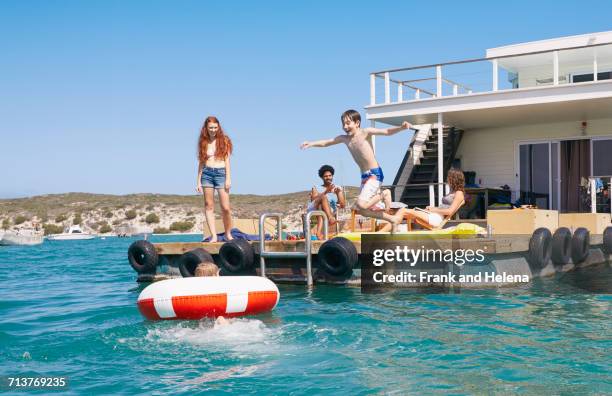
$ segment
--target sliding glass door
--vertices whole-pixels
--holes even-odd
[[[551,197],[552,197],[550,209],[555,210],[560,210],[560,190],[561,186],[560,153],[560,142],[550,142],[550,163],[551,171],[550,169],[551,179]]]
[[[558,210],[562,212],[590,212],[588,182],[590,175],[603,176],[612,176],[612,139],[606,138],[594,138],[590,139],[578,138],[572,139],[519,143],[516,161],[518,165],[517,181],[518,197],[522,204],[535,206],[541,209]]]
[[[612,181],[612,138],[595,138],[591,140],[591,148],[592,156],[591,173],[596,178],[596,189],[595,193],[596,201],[595,210],[599,213],[612,213],[612,203],[611,199]]]
[[[541,209],[558,209],[559,205],[559,142],[543,142],[541,143],[527,143],[519,144],[518,157],[519,171],[518,175],[519,192],[518,197],[522,204],[535,206]]]
[[[612,139],[608,138],[595,138],[591,140],[592,162],[592,167],[591,174],[594,176],[612,176]]]

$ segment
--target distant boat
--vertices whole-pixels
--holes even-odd
[[[25,245],[23,246],[43,244],[44,237],[42,233],[38,231],[31,229],[21,229],[16,231],[10,231],[6,232],[0,236],[0,245],[6,246],[19,245]]]
[[[65,233],[48,235],[47,238],[49,240],[85,240],[94,239],[95,235],[83,232],[79,225],[72,225],[63,232]]]

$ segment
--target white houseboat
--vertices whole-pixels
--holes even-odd
[[[370,103],[366,108],[366,117],[372,124],[381,123],[397,125],[406,120],[421,127],[412,140],[394,182],[396,200],[402,200],[410,206],[427,205],[441,198],[445,174],[451,166],[460,167],[467,175],[473,191],[487,196],[486,205],[471,208],[471,217],[484,218],[492,201],[513,202],[566,213],[595,212],[610,213],[610,177],[612,173],[612,31],[510,45],[488,49],[484,58],[378,71],[370,74]]]

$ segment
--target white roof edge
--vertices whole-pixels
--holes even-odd
[[[548,39],[516,44],[493,48],[486,50],[486,58],[493,58],[501,56],[514,55],[518,55],[533,52],[544,51],[596,44],[612,43],[612,31],[599,32]]]

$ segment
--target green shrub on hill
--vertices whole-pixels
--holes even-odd
[[[20,215],[19,215],[14,218],[14,224],[17,225],[21,224],[28,220],[29,220],[26,216]]]
[[[113,213],[110,211],[108,210],[104,212],[103,216],[106,218],[111,218],[113,217]]]
[[[158,223],[159,223],[160,220],[156,213],[151,213],[146,216],[145,220],[147,224]]]
[[[80,225],[82,222],[82,217],[80,213],[76,213],[73,219],[73,225]]]
[[[7,218],[5,218],[2,223],[2,229],[6,230],[7,229],[10,227],[10,220]]]
[[[57,223],[61,223],[67,220],[67,216],[64,214],[60,214],[55,218],[55,222]]]
[[[133,209],[132,209],[125,212],[125,217],[127,220],[131,220],[137,217],[137,212]]]
[[[170,232],[171,231],[167,228],[161,227],[157,227],[159,228],[154,228],[153,233],[158,234],[169,234]]]
[[[61,233],[63,232],[63,228],[60,226],[53,224],[43,224],[44,234],[44,235],[57,234]]]
[[[104,233],[108,233],[112,231],[112,228],[108,223],[104,222],[99,229],[98,232],[104,234]]]
[[[185,221],[178,221],[180,222],[175,222],[170,225],[170,230],[172,231],[176,231],[183,232],[188,231],[192,229],[194,225],[194,223]]]

